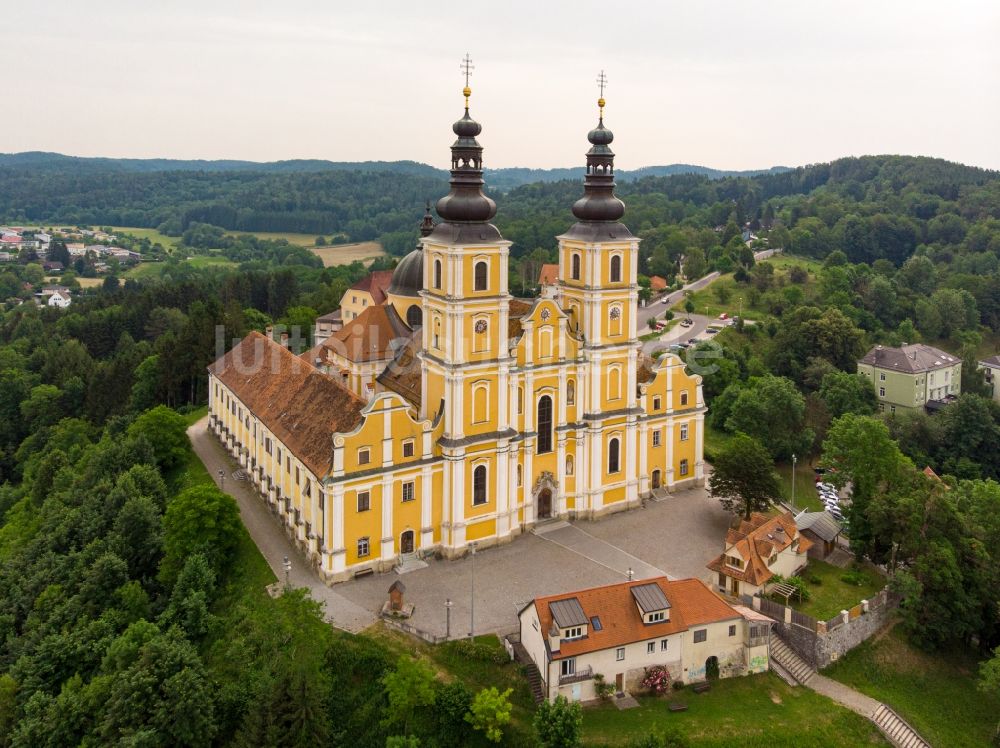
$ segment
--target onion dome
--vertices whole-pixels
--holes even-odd
[[[437,201],[436,210],[442,221],[434,231],[435,235],[449,240],[473,243],[478,240],[495,241],[501,238],[498,231],[488,222],[496,215],[496,203],[483,193],[483,149],[476,139],[483,129],[471,116],[467,105],[471,90],[467,85],[463,91],[466,101],[464,115],[451,127],[457,138],[451,147],[451,162],[450,193]]]
[[[404,256],[394,269],[388,291],[390,295],[413,297],[418,297],[423,287],[423,252],[422,245]],[[420,233],[423,238],[432,233],[435,227],[428,202],[425,210],[425,214],[420,224]]]
[[[572,212],[581,222],[618,222],[625,213],[624,203],[614,195],[614,154],[610,147],[614,137],[612,131],[606,128],[603,122],[604,98],[598,100],[601,113],[598,125],[587,134],[591,147],[587,154],[587,164],[584,185],[586,194],[573,205]]]

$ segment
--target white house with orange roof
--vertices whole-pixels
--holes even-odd
[[[741,521],[738,528],[730,528],[727,533],[725,551],[706,566],[713,572],[713,582],[719,590],[735,597],[741,595],[753,595],[761,591],[776,574],[787,577],[795,574],[808,563],[807,553],[813,542],[800,534],[793,515],[788,511],[772,517],[761,513],[753,513],[750,519]]]
[[[671,682],[699,682],[716,672],[721,678],[768,670],[768,642],[770,624],[750,611],[740,612],[696,579],[671,580],[661,577],[610,585],[534,599],[519,612],[520,641],[540,673],[544,697],[553,701],[559,694],[572,701],[588,701],[599,697],[595,678],[601,676],[619,692],[640,690],[648,669],[658,665],[668,669]]]

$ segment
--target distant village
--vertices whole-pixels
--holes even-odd
[[[23,291],[33,291],[33,299],[37,304],[57,308],[66,308],[72,304],[72,278],[85,277],[94,278],[113,275],[121,268],[137,264],[143,260],[141,253],[119,245],[120,238],[106,231],[71,227],[48,228],[17,226],[0,226],[0,266],[15,264],[25,266],[33,264],[40,266],[45,276],[42,283],[23,282]],[[18,305],[26,301],[23,294],[5,299],[7,305]],[[65,273],[71,273],[63,284],[54,281]]]

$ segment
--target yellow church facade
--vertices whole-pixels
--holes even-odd
[[[392,315],[392,325],[371,325],[371,336],[403,328],[391,348],[393,357],[373,385],[359,391],[318,363],[315,350],[299,357],[265,335],[251,334],[209,368],[211,426],[277,516],[327,581],[340,581],[374,571],[386,571],[413,557],[464,555],[471,546],[503,543],[547,520],[596,517],[639,506],[644,499],[703,481],[704,404],[699,376],[686,373],[682,360],[669,353],[655,362],[642,355],[636,328],[639,242],[620,221],[625,207],[614,195],[612,135],[602,122],[591,132],[583,196],[572,208],[578,221],[559,238],[559,281],[535,300],[514,299],[508,289],[509,244],[491,223],[496,205],[483,193],[481,127],[466,113],[453,127],[451,192],[437,203],[438,224],[425,219],[420,246],[397,266],[382,314]]]

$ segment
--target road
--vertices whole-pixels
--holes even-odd
[[[684,298],[686,291],[694,292],[704,288],[720,277],[719,272],[714,271],[698,279],[687,284],[677,291],[652,298],[645,307],[639,307],[637,315],[637,329],[640,335],[645,334],[650,318],[661,316],[676,303]],[[691,338],[705,339],[704,331],[713,320],[701,315],[687,315],[695,322],[689,329],[677,325],[659,339],[647,341],[643,344],[643,351],[649,354],[674,342],[686,342]],[[760,261],[768,258],[781,251],[780,249],[760,250],[754,253],[755,261]],[[667,302],[663,303],[665,297]]]

